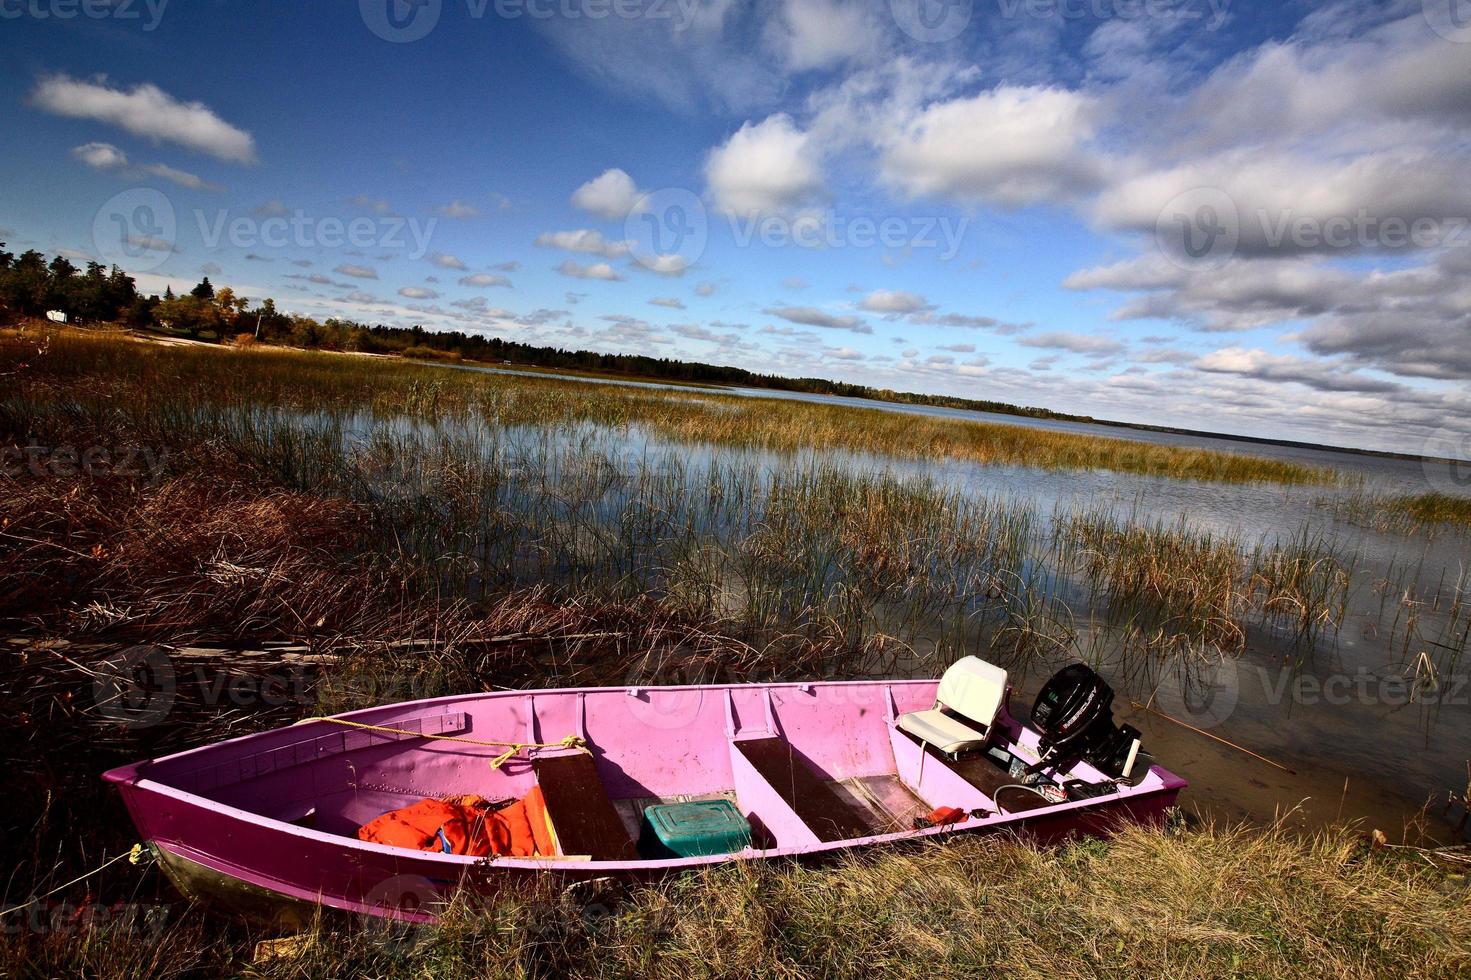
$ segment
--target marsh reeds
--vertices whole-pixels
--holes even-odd
[[[1105,469],[1145,475],[1230,482],[1323,483],[1337,479],[1335,472],[1268,458],[993,423],[808,402],[575,383],[537,377],[462,371],[371,358],[265,349],[161,348],[64,330],[50,337],[48,353],[28,364],[32,382],[64,382],[87,378],[101,384],[101,392],[146,384],[156,401],[268,405],[300,412],[340,412],[369,406],[380,415],[461,417],[475,413],[499,426],[593,424],[617,428],[636,423],[663,437],[680,442],[782,452],[821,448],[920,459],[946,458],[1051,469]],[[16,359],[35,345],[12,336],[0,338]]]
[[[1471,496],[1455,496],[1441,492],[1430,492],[1419,494],[1382,494],[1362,493],[1347,497],[1338,497],[1322,502],[1336,515],[1353,523],[1379,531],[1406,534],[1471,529]]]

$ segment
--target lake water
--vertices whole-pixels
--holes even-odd
[[[679,477],[696,493],[704,470],[737,461],[770,473],[809,463],[830,463],[847,469],[924,480],[972,495],[1013,499],[1050,516],[1108,507],[1125,520],[1184,524],[1238,540],[1245,548],[1304,539],[1320,541],[1354,571],[1344,621],[1306,648],[1268,627],[1252,625],[1241,659],[1187,683],[1178,675],[1155,676],[1146,683],[1114,674],[1120,716],[1140,728],[1160,761],[1193,781],[1188,798],[1213,815],[1268,820],[1291,810],[1290,820],[1307,826],[1359,818],[1394,834],[1423,813],[1423,829],[1438,839],[1450,834],[1440,806],[1448,790],[1460,791],[1471,776],[1471,658],[1464,657],[1471,590],[1471,537],[1459,531],[1405,533],[1369,529],[1340,518],[1330,503],[1368,491],[1408,493],[1459,488],[1433,482],[1421,461],[1098,425],[751,389],[714,389],[562,376],[569,381],[848,405],[859,410],[892,411],[1252,454],[1339,469],[1351,479],[1335,487],[1208,483],[1096,471],[1044,470],[952,460],[901,460],[830,451],[785,455],[671,445],[634,429],[583,435],[617,472],[631,473],[678,463]],[[1109,611],[1084,605],[1076,609],[1084,639],[1106,649]],[[1018,677],[1014,707],[1023,718],[1045,670]],[[1198,733],[1131,702],[1144,703],[1207,734]],[[616,488],[601,513],[617,514]],[[499,374],[527,374],[501,369],[469,368]]]
[[[937,406],[903,404],[869,399],[736,386],[726,387],[683,385],[467,365],[441,365],[463,370],[591,384],[795,401],[843,406],[861,410],[882,411],[1034,428],[1049,431],[1244,454],[1336,469],[1350,476],[1364,480],[1367,487],[1375,491],[1416,494],[1434,490],[1471,496],[1471,462],[1463,463],[1456,473],[1465,479],[1431,481],[1431,473],[1446,470],[1444,465],[1428,467],[1422,460],[1383,456],[1326,448],[1267,444],[1225,436],[1184,434],[1068,420],[1048,419]]]

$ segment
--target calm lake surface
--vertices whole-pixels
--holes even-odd
[[[1119,717],[1140,727],[1159,761],[1192,780],[1189,798],[1207,813],[1229,818],[1284,819],[1307,826],[1358,818],[1396,835],[1409,820],[1441,840],[1451,832],[1441,813],[1447,790],[1462,790],[1471,776],[1471,658],[1466,657],[1467,604],[1471,604],[1471,535],[1443,528],[1410,534],[1370,529],[1342,518],[1331,504],[1368,493],[1418,493],[1459,489],[1431,479],[1422,461],[923,406],[752,389],[715,389],[534,373],[534,377],[680,391],[839,404],[860,410],[901,412],[1249,454],[1335,468],[1349,477],[1339,486],[1295,486],[1210,483],[1098,471],[1068,471],[982,465],[949,459],[912,461],[824,450],[792,456],[672,445],[633,429],[584,435],[588,446],[622,474],[672,465],[695,494],[705,472],[735,462],[772,472],[798,464],[834,464],[849,470],[926,481],[971,495],[1005,498],[1032,506],[1049,519],[1101,507],[1134,522],[1176,524],[1231,537],[1244,548],[1303,540],[1318,542],[1353,571],[1345,617],[1338,630],[1326,630],[1307,648],[1272,628],[1250,626],[1247,648],[1240,659],[1198,677],[1154,676],[1146,682],[1114,672]],[[1109,611],[1090,603],[1080,585],[1059,578],[1054,595],[1069,605],[1092,652],[1106,651]],[[1051,669],[1034,668],[1016,681],[1013,709],[1025,719],[1032,696]],[[487,373],[526,375],[512,370],[458,366]],[[1210,734],[1195,733],[1139,703]],[[1268,763],[1223,742],[1249,749]]]

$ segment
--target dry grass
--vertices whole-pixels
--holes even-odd
[[[10,935],[0,947],[0,969],[11,975],[185,976],[230,974],[301,979],[325,976],[648,977],[962,977],[1463,977],[1471,966],[1471,897],[1462,875],[1433,866],[1414,853],[1370,849],[1361,834],[1335,830],[1304,841],[1281,832],[1207,828],[1185,831],[1127,829],[1114,838],[1045,849],[1006,838],[976,838],[872,854],[827,867],[739,864],[638,889],[611,904],[585,905],[555,894],[526,894],[459,906],[439,928],[369,928],[330,916],[299,940],[288,957],[251,964],[253,934],[238,928],[209,930],[195,913],[184,913],[161,944],[140,944],[126,935]]]

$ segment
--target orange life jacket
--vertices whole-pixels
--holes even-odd
[[[524,857],[556,854],[556,845],[539,786],[535,787],[525,798],[495,811],[488,809],[486,801],[473,797],[458,797],[447,799],[425,799],[411,805],[385,813],[359,828],[358,838],[365,841],[412,849],[479,857],[492,855]]]

